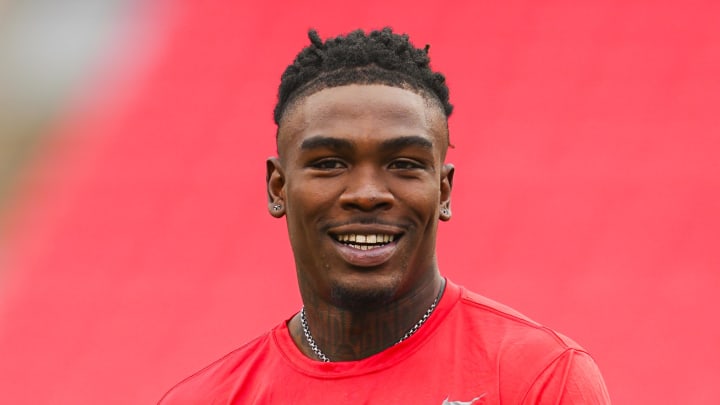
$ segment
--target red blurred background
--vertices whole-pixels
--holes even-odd
[[[275,152],[272,110],[281,72],[307,42],[306,29],[316,27],[322,36],[333,36],[357,28],[395,27],[421,46],[429,43],[434,68],[446,73],[456,111],[450,121],[453,148],[447,159],[456,165],[452,221],[441,226],[438,249],[442,272],[460,284],[509,305],[582,343],[599,362],[615,404],[720,404],[719,248],[720,153],[720,5],[713,1],[546,2],[388,2],[373,0],[353,4],[332,2],[155,1],[136,2],[118,30],[96,50],[95,62],[71,93],[20,171],[5,208],[0,271],[0,398],[4,404],[153,404],[172,384],[292,315],[300,305],[284,223],[267,215],[263,160]]]

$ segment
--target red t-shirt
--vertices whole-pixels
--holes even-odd
[[[357,361],[325,363],[307,358],[298,349],[291,338],[285,322],[181,382],[163,397],[159,404],[385,404],[396,405],[419,404],[611,404],[601,375],[593,359],[575,342],[525,317],[514,310],[448,282],[444,294],[437,307],[424,325],[408,339],[373,356]]]

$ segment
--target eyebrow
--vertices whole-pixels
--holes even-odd
[[[410,136],[405,136],[389,139],[382,142],[382,147],[390,149],[401,149],[407,147],[411,147],[415,146],[420,147],[424,149],[433,149],[433,143],[425,137],[414,135]]]
[[[300,148],[303,150],[309,150],[321,148],[324,148],[336,150],[347,149],[349,150],[354,149],[353,143],[347,140],[324,136],[314,136],[304,140],[301,144]]]
[[[304,140],[299,147],[303,150],[310,150],[318,148],[324,148],[336,150],[353,150],[355,147],[352,141],[344,139],[340,139],[332,137],[322,136],[314,136]],[[400,149],[415,146],[425,149],[433,149],[433,143],[425,137],[414,135],[395,137],[384,141],[380,144],[383,149]]]

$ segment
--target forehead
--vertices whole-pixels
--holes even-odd
[[[447,147],[447,121],[442,109],[437,101],[414,91],[386,85],[360,85],[354,84],[322,89],[297,100],[285,113],[280,125],[278,135],[278,150],[281,155],[289,148],[294,148],[306,137],[319,135],[328,136],[339,136],[352,139],[356,137],[374,137],[379,139],[385,137],[415,135],[426,136],[442,153]]]

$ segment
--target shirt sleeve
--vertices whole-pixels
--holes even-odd
[[[575,349],[568,349],[547,367],[535,380],[522,403],[527,405],[536,404],[543,404],[568,405],[573,404],[596,405],[610,405],[611,403],[604,381],[598,367],[590,355],[585,352]]]

